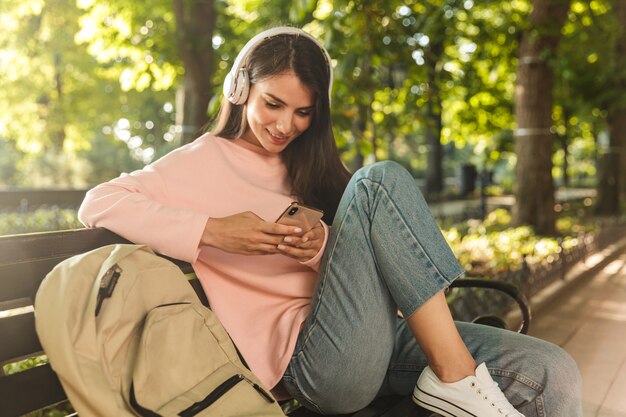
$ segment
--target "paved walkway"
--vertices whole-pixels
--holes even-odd
[[[570,273],[570,282],[554,295],[546,297],[535,309],[530,334],[560,345],[571,354],[578,364],[583,378],[583,395],[584,417],[626,417],[626,246],[623,242],[608,249],[606,253],[591,257]]]

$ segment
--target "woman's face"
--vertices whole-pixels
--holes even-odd
[[[251,85],[246,108],[246,115],[248,127],[242,138],[250,143],[259,146],[272,153],[280,153],[311,125],[315,104],[313,91],[302,83],[294,73],[288,72]]]

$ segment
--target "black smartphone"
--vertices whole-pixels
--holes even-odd
[[[292,226],[297,226],[303,229],[303,233],[313,228],[322,218],[324,213],[322,210],[306,206],[297,202],[292,202],[277,219],[276,223]]]

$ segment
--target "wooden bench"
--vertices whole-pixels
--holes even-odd
[[[48,363],[6,376],[2,366],[44,355],[35,330],[35,323],[32,305],[39,285],[48,272],[58,263],[72,256],[109,244],[130,242],[105,229],[97,228],[58,232],[5,236],[0,237],[0,417],[17,417],[26,413],[66,401],[66,396],[56,375]],[[365,409],[355,413],[352,417],[423,417],[431,414],[411,403],[410,397],[394,397],[380,398]],[[505,292],[517,300],[524,318],[520,331],[526,332],[530,318],[528,304],[515,288],[508,284],[482,280],[457,280],[453,286],[478,286],[494,288]],[[198,280],[194,278],[189,281],[204,304],[208,303]],[[288,415],[298,417],[309,417],[318,415],[299,407]],[[193,273],[191,265],[181,261],[170,259],[178,265],[184,273]]]

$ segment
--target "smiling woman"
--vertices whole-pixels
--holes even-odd
[[[453,322],[443,291],[464,272],[441,233],[413,177],[400,165],[386,160],[360,169],[351,177],[339,159],[330,118],[330,94],[332,90],[332,62],[322,44],[298,28],[282,27],[262,32],[244,45],[224,83],[224,97],[214,130],[139,171],[116,178],[89,191],[78,216],[88,227],[102,226],[131,241],[148,245],[159,253],[191,263],[214,311],[254,372],[278,399],[294,398],[309,409],[322,414],[346,414],[364,407],[380,395],[413,395],[414,402],[430,410],[456,416],[507,417],[581,417],[580,382],[575,364],[563,350],[549,343],[486,326]],[[287,225],[274,222],[292,201],[323,210],[325,216],[308,231],[301,225]]]

